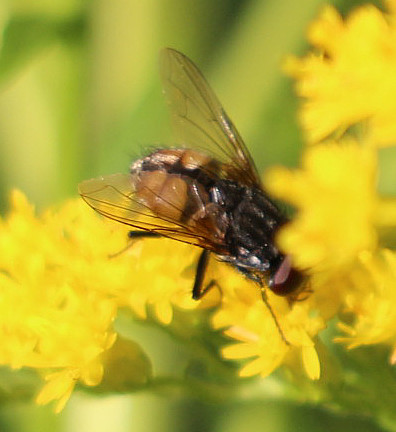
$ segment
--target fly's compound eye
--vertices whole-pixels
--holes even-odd
[[[280,296],[286,296],[301,289],[303,283],[305,279],[304,274],[300,271],[292,267],[290,257],[286,256],[276,270],[271,276],[269,280],[269,288],[276,294]]]

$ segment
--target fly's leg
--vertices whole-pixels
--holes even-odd
[[[219,287],[216,280],[212,279],[204,288],[203,286],[205,275],[209,261],[210,253],[208,250],[204,249],[199,257],[196,272],[192,293],[193,300],[198,300],[202,298],[213,286]],[[130,231],[128,234],[128,238],[132,240],[138,239],[151,238],[156,238],[163,237],[159,233],[147,231]],[[124,252],[132,245],[129,244],[121,251],[111,256],[114,257]]]
[[[147,231],[129,231],[128,234],[128,239],[133,240],[148,238],[157,238],[162,237],[159,233]],[[124,248],[117,252],[109,256],[110,258],[114,258],[120,255],[128,250],[133,244],[132,240]]]
[[[274,311],[272,308],[267,296],[266,288],[263,284],[262,280],[259,276],[255,274],[250,272],[243,268],[238,268],[239,271],[251,280],[257,283],[259,287],[262,299],[270,314],[274,322],[280,336],[283,342],[288,346],[290,346],[290,342],[287,339],[281,327]]]
[[[204,288],[203,286],[205,275],[209,261],[210,253],[208,250],[204,249],[199,257],[196,272],[192,293],[193,300],[198,300],[202,298],[213,286],[219,287],[216,280],[212,279]]]
[[[260,290],[263,302],[264,302],[273,319],[280,336],[284,343],[288,346],[290,346],[290,342],[287,339],[279,323],[274,311],[271,306],[268,300],[267,294],[266,293],[266,289],[264,286],[260,286]]]
[[[147,231],[129,231],[128,234],[128,238],[131,239],[153,238],[157,238],[162,237],[161,234],[155,232]]]

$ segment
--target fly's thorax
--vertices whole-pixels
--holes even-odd
[[[138,173],[144,171],[165,171],[171,174],[177,174],[190,176],[194,178],[200,177],[202,182],[204,176],[211,178],[217,177],[218,173],[220,169],[220,165],[218,161],[204,154],[191,149],[175,148],[159,149],[147,156],[134,162],[129,169],[131,173]]]
[[[260,190],[225,180],[217,183],[211,192],[212,198],[224,208],[228,223],[225,238],[229,254],[220,256],[220,260],[229,263],[250,279],[261,285],[265,282],[274,293],[285,296],[297,291],[306,276],[292,266],[290,257],[283,255],[276,245],[275,238],[277,231],[287,222],[286,218],[266,195]]]
[[[257,271],[267,271],[272,263],[279,261],[281,255],[274,241],[275,234],[279,228],[284,222],[285,218],[273,204],[266,197],[262,191],[233,183],[222,186],[218,185],[217,197],[218,201],[223,203],[229,222],[226,236],[226,240],[230,255],[234,257],[238,265]]]

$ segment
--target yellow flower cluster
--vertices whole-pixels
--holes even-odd
[[[268,187],[279,197],[287,200],[299,209],[295,219],[279,233],[278,241],[283,250],[292,252],[296,265],[307,270],[311,275],[312,298],[321,298],[316,306],[324,318],[336,312],[351,312],[356,318],[355,324],[347,326],[341,323],[340,327],[348,332],[348,337],[337,339],[349,342],[350,347],[365,344],[384,342],[396,348],[396,316],[390,312],[396,299],[394,288],[396,281],[395,252],[381,246],[379,232],[384,227],[376,222],[385,219],[384,209],[391,210],[389,200],[384,204],[376,192],[376,154],[372,149],[362,146],[348,138],[344,138],[337,142],[327,142],[306,150],[301,169],[294,171],[278,168],[268,174]],[[390,227],[395,229],[396,219]]]
[[[326,7],[320,17],[309,27],[308,38],[317,50],[301,59],[290,59],[285,67],[296,80],[297,93],[303,98],[300,114],[301,122],[309,143],[316,145],[305,151],[301,169],[294,171],[278,169],[269,174],[268,185],[274,194],[292,203],[299,210],[296,218],[279,236],[279,244],[288,252],[292,253],[296,263],[314,274],[312,289],[322,295],[327,291],[340,293],[335,306],[341,312],[346,312],[355,317],[352,323],[339,323],[346,336],[336,339],[347,343],[350,348],[365,344],[383,343],[391,346],[391,361],[395,362],[396,344],[396,317],[392,310],[396,300],[396,255],[394,250],[388,249],[384,231],[394,236],[396,225],[396,198],[380,197],[377,185],[381,167],[378,162],[380,147],[396,145],[396,1],[388,1],[388,14],[383,13],[371,5],[359,7],[344,20],[333,7]]]
[[[275,168],[268,173],[265,184],[269,192],[297,208],[296,218],[279,233],[277,240],[280,246],[310,278],[296,302],[267,292],[268,304],[263,302],[259,289],[225,264],[211,262],[221,293],[221,298],[211,297],[218,304],[212,319],[213,328],[222,330],[233,343],[221,349],[224,358],[245,360],[240,376],[268,375],[279,366],[302,367],[312,380],[320,377],[320,359],[315,347],[318,334],[337,313],[353,316],[355,320],[339,323],[344,334],[337,339],[350,347],[378,343],[388,344],[394,351],[390,361],[396,362],[396,253],[384,246],[382,233],[396,228],[396,200],[382,198],[377,191],[378,148],[396,144],[396,3],[391,1],[388,16],[372,6],[361,7],[344,20],[333,8],[327,7],[310,29],[308,37],[317,50],[302,59],[289,59],[286,70],[297,79],[297,91],[302,98],[301,123],[311,146],[305,150],[300,168],[295,170]],[[73,201],[37,217],[21,193],[13,192],[11,212],[0,223],[0,327],[2,334],[0,363],[14,368],[29,367],[42,370],[47,382],[36,399],[41,404],[57,399],[57,410],[62,409],[76,384],[97,385],[102,379],[105,358],[115,345],[116,335],[112,325],[119,308],[129,307],[138,319],[146,319],[147,306],[151,307],[160,323],[166,325],[172,322],[174,308],[193,309],[208,301],[194,302],[191,298],[191,285],[199,249],[170,240],[145,240],[128,247],[127,228],[100,218],[81,201]]]
[[[57,399],[56,411],[61,410],[78,382],[91,386],[101,383],[103,372],[103,354],[112,347],[116,339],[112,324],[119,307],[131,306],[138,317],[145,317],[146,305],[153,304],[159,322],[168,323],[172,318],[172,305],[189,308],[196,305],[191,299],[187,277],[181,275],[180,268],[186,267],[193,262],[195,255],[185,251],[188,247],[181,244],[178,249],[179,253],[173,255],[174,242],[162,241],[164,255],[158,252],[158,248],[154,241],[138,244],[113,258],[109,255],[120,251],[126,246],[127,232],[114,224],[109,225],[92,212],[80,199],[65,204],[60,209],[48,211],[39,217],[35,216],[34,210],[21,193],[14,190],[11,201],[12,209],[7,217],[0,221],[0,327],[2,334],[2,343],[0,349],[0,364],[14,368],[31,367],[43,372],[46,383],[37,398],[37,402],[43,404]],[[159,275],[148,284],[150,272]],[[140,259],[140,255],[153,257],[148,262]],[[165,267],[170,273],[161,274]]]
[[[88,385],[94,385],[101,381],[102,369],[98,357],[101,352],[111,346],[116,338],[110,327],[115,311],[115,305],[113,301],[93,288],[89,279],[92,275],[88,262],[84,265],[80,256],[76,255],[73,243],[66,236],[78,236],[82,234],[82,226],[73,231],[74,222],[71,218],[67,227],[62,214],[45,213],[40,221],[35,216],[32,208],[21,193],[14,192],[12,198],[13,211],[7,219],[0,221],[1,304],[0,323],[2,334],[2,342],[0,350],[0,362],[13,368],[29,367],[43,369],[55,368],[57,372],[46,375],[48,382],[43,392],[39,396],[39,401],[44,402],[53,399],[59,399],[58,409],[61,409],[68,398],[76,381],[80,380]],[[91,246],[81,241],[81,247],[86,249]],[[71,271],[65,273],[64,269],[68,267]]]
[[[342,133],[347,129],[359,123],[363,124],[366,141],[373,145],[380,146],[394,145],[396,133],[394,118],[396,110],[396,100],[392,97],[396,92],[396,82],[394,78],[396,71],[396,4],[394,0],[388,0],[389,14],[385,14],[372,5],[366,5],[353,11],[345,21],[332,6],[326,7],[319,18],[313,22],[308,31],[308,39],[318,51],[302,59],[291,58],[286,67],[297,79],[297,93],[305,99],[300,112],[301,121],[308,143],[315,143],[335,132]]]
[[[288,342],[288,346],[282,338],[272,316],[262,299],[259,291],[255,285],[243,279],[232,270],[223,267],[220,276],[221,284],[228,288],[223,290],[222,302],[213,318],[213,324],[215,328],[225,328],[225,334],[238,342],[225,347],[222,351],[223,357],[231,359],[248,359],[240,372],[241,376],[252,376],[258,374],[262,376],[267,376],[282,364],[287,364],[295,369],[299,368],[301,361],[308,376],[312,379],[317,379],[320,375],[320,366],[318,357],[314,347],[314,342],[313,338],[325,325],[323,318],[318,315],[311,315],[312,301],[297,302],[292,308],[286,300],[275,295],[270,292],[267,293],[269,303],[274,311],[281,330]]]
[[[309,39],[317,50],[301,59],[291,58],[286,62],[286,71],[296,78],[297,93],[303,98],[300,113],[301,123],[309,144],[317,144],[304,150],[301,167],[297,170],[275,168],[266,174],[266,187],[272,195],[290,203],[298,210],[295,218],[279,234],[277,240],[282,250],[293,257],[294,265],[309,274],[308,299],[290,305],[269,293],[269,299],[290,346],[283,344],[257,292],[248,294],[247,288],[240,281],[232,296],[224,296],[222,304],[214,318],[215,327],[227,327],[226,334],[239,342],[223,350],[224,357],[238,359],[251,358],[241,371],[241,375],[266,375],[281,364],[290,364],[300,358],[309,378],[319,378],[319,359],[315,349],[315,337],[338,312],[342,316],[346,312],[355,317],[354,322],[346,324],[340,319],[339,326],[347,335],[336,340],[348,343],[349,348],[364,344],[388,343],[394,353],[390,359],[396,362],[396,317],[392,310],[396,300],[396,254],[381,245],[381,231],[385,228],[394,232],[396,225],[396,200],[381,198],[376,190],[379,171],[378,148],[396,144],[396,1],[390,4],[390,15],[385,15],[373,6],[360,7],[344,20],[333,7],[326,7],[320,17],[309,28]]]

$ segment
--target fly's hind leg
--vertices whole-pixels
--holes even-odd
[[[128,238],[131,239],[153,238],[157,238],[162,237],[161,234],[155,232],[147,231],[129,231],[128,234]]]
[[[220,288],[216,280],[212,279],[206,286],[203,286],[205,275],[209,261],[210,256],[210,252],[208,250],[204,249],[199,257],[196,272],[192,293],[193,300],[198,300],[202,298],[214,285]]]
[[[129,240],[134,240],[148,238],[157,238],[162,237],[159,233],[148,231],[129,231],[128,234],[128,238]],[[133,245],[133,241],[130,241],[124,248],[117,252],[109,256],[110,258],[114,258],[120,255],[125,252]]]

